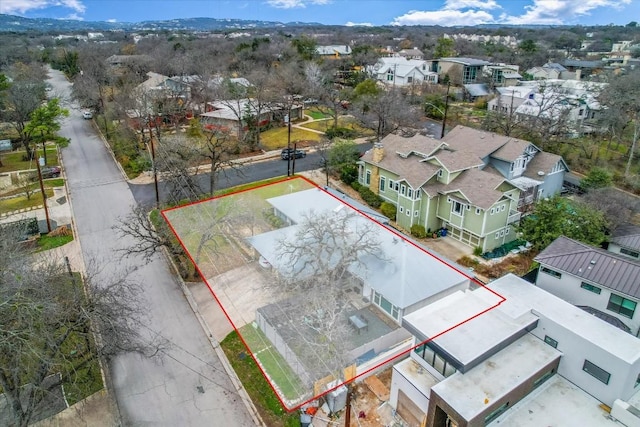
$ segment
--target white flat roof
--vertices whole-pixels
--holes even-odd
[[[504,297],[506,301],[501,304],[499,310],[513,318],[516,318],[528,312],[539,313],[543,316],[591,342],[619,359],[631,364],[640,359],[640,339],[605,322],[561,299],[533,285],[514,275],[509,274],[486,285]],[[484,293],[479,297],[484,297]],[[489,298],[489,303],[493,300]]]
[[[550,426],[577,427],[619,427],[623,425],[608,418],[608,413],[601,409],[599,401],[559,375],[555,375],[548,380],[502,415],[488,425],[491,426],[528,427]]]
[[[430,389],[441,381],[438,379],[425,369],[416,361],[410,357],[394,365],[393,368],[397,371],[421,393],[428,398],[430,395]],[[427,407],[422,409],[426,414]]]
[[[465,419],[470,420],[485,410],[487,406],[511,392],[525,380],[534,376],[545,366],[561,357],[561,353],[531,334],[527,334],[464,374],[457,372],[433,387],[432,390]]]
[[[515,336],[536,321],[537,317],[530,312],[513,319],[500,311],[499,306],[503,299],[482,287],[474,291],[457,292],[435,302],[424,308],[403,317],[403,324],[413,331],[421,334],[423,339],[430,338],[441,349],[464,365],[468,364],[480,358],[510,338]],[[483,298],[478,297],[478,293],[484,293]]]

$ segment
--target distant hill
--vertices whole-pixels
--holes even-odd
[[[75,20],[67,20],[43,18],[26,18],[12,15],[0,14],[0,32],[17,32],[36,31],[58,33],[85,31],[150,31],[172,30],[205,31],[219,31],[264,28],[279,28],[309,26],[323,26],[319,23],[313,23],[293,22],[287,23],[268,21],[262,21],[235,19],[198,18],[179,19],[160,21],[146,21],[134,23],[119,22],[91,22]]]

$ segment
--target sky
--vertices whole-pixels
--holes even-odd
[[[44,18],[73,19],[89,21],[136,22],[148,20],[161,20],[202,17],[288,22],[296,21],[313,22],[330,25],[359,25],[363,26],[406,25],[472,26],[482,24],[504,24],[527,25],[535,24],[558,25],[625,25],[632,21],[640,21],[640,0],[125,0],[0,0],[0,13],[17,15],[29,18]]]

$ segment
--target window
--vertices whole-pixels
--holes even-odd
[[[506,402],[493,411],[488,415],[485,418],[485,425],[490,423],[497,418],[508,409],[509,405],[509,402]]]
[[[501,209],[501,211],[505,211],[506,205],[501,205],[500,211]]]
[[[415,211],[414,212],[414,217],[418,217],[419,211],[417,210]]]
[[[580,286],[583,289],[587,290],[596,294],[600,294],[601,292],[601,288],[595,286],[585,282],[582,282]]]
[[[466,210],[470,210],[470,205],[466,205]]]
[[[396,320],[399,320],[399,311],[398,307],[394,305],[377,292],[374,292],[374,303]]]
[[[554,339],[550,337],[547,335],[545,335],[544,340],[545,343],[553,347],[553,348],[557,348],[558,342]]]
[[[407,83],[412,83],[413,77],[409,76],[407,78]]]
[[[506,231],[502,230],[500,232],[500,237],[504,237],[505,232]]]
[[[543,267],[539,270],[544,273],[552,276],[559,279],[562,277],[561,273],[557,272],[546,267]]]
[[[497,231],[495,234],[495,239],[499,239],[500,235],[499,231],[498,233]]]
[[[443,170],[441,169],[439,169],[437,175],[439,178],[442,177],[443,173]]]
[[[408,188],[407,193],[407,197],[411,199],[413,196],[413,190],[410,188]]]
[[[404,212],[404,209],[401,205],[399,208],[399,212],[402,213]]]
[[[505,231],[505,235],[508,235],[510,231],[510,228],[507,228]]]
[[[385,191],[385,185],[386,181],[385,177],[380,177],[379,188],[380,191]]]
[[[457,215],[462,215],[463,207],[463,205],[459,202],[454,200],[452,204],[452,213],[456,214]]]
[[[396,180],[396,182],[394,182],[394,188],[396,192],[399,190],[399,184]]]
[[[638,375],[635,382],[634,388],[637,388],[640,384],[640,374],[638,374]]]
[[[411,216],[411,210],[409,209],[406,210],[406,215],[409,216]]]
[[[371,171],[369,170],[366,171],[366,176],[365,181],[366,185],[369,185],[371,181]]]
[[[611,374],[589,361],[585,359],[584,364],[582,369],[586,372],[605,384],[608,384]]]
[[[421,198],[421,193],[419,189],[415,191],[414,196],[415,194],[415,199],[418,200]]]
[[[636,302],[627,299],[615,294],[611,294],[608,302],[607,309],[614,312],[629,318],[633,318],[634,313],[636,306]]]
[[[401,185],[401,191],[400,191],[403,196],[406,194],[406,187],[405,185]]]
[[[481,211],[481,209],[477,207],[475,210],[476,215],[480,215]]]
[[[580,109],[578,115],[581,116],[584,114],[584,109]]]
[[[491,208],[490,213],[490,215],[493,215],[495,211],[495,209],[493,208]]]
[[[446,378],[454,374],[457,370],[450,363],[427,344],[424,344],[417,347],[414,351],[421,358],[428,364],[438,371],[442,375]]]
[[[640,253],[635,251],[630,250],[625,248],[621,248],[620,251],[620,253],[625,255],[633,257],[638,258],[640,257]]]

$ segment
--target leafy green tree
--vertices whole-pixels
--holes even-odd
[[[317,53],[316,54],[317,42],[313,39],[303,35],[303,36],[293,39],[291,43],[294,47],[302,59],[307,61],[311,61],[316,57]]]
[[[436,49],[435,47],[434,57],[437,58],[450,57],[455,55],[454,45],[454,41],[451,39],[442,37],[437,40]]]
[[[538,49],[538,48],[534,40],[530,39],[526,39],[521,42],[518,46],[521,52],[525,54],[530,54],[535,53]]]
[[[354,141],[350,140],[336,140],[328,151],[327,160],[327,166],[330,171],[335,171],[339,174],[342,181],[349,184],[357,179],[357,167],[356,162],[358,161],[360,154]]]
[[[46,164],[46,157],[45,142],[53,138],[55,134],[60,128],[60,120],[64,117],[69,116],[69,111],[61,107],[57,98],[49,100],[46,104],[39,107],[32,112],[30,120],[25,127],[25,134],[29,135],[32,141],[43,144],[44,159]]]
[[[607,170],[603,168],[599,167],[595,167],[590,170],[588,174],[585,178],[581,180],[580,185],[582,188],[586,190],[602,188],[610,186],[612,183],[612,174]]]
[[[606,221],[602,213],[581,203],[562,198],[557,195],[552,198],[538,201],[532,213],[521,220],[518,229],[524,239],[532,243],[535,249],[542,250],[561,235],[592,245],[600,245],[605,239],[604,231],[606,226]]]

